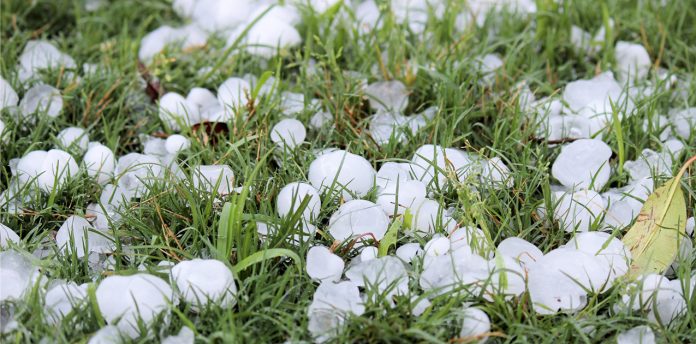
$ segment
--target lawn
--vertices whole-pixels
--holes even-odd
[[[3,0],[0,6],[0,220],[0,333],[0,343],[75,343],[160,342],[190,328],[196,343],[402,342],[465,343],[610,343],[637,326],[648,326],[658,343],[696,343],[696,252],[693,248],[693,217],[696,210],[693,167],[673,187],[685,200],[646,202],[650,214],[670,209],[657,230],[666,238],[654,254],[669,257],[661,264],[631,256],[620,241],[634,224],[646,219],[637,213],[653,190],[670,183],[696,149],[696,0],[459,1],[455,0],[329,1],[244,1],[200,0],[192,12],[185,1],[149,0]],[[26,56],[39,39],[58,49],[46,59]],[[184,332],[169,343],[191,343]],[[140,276],[137,282],[113,276]]]

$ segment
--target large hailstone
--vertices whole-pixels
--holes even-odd
[[[336,283],[328,281],[321,284],[317,289],[314,294],[312,302],[308,308],[309,321],[308,328],[317,341],[322,342],[335,335],[344,323],[346,318],[350,314],[361,316],[365,311],[365,307],[358,288],[353,282],[347,281]]]
[[[19,78],[23,82],[33,78],[35,74],[42,70],[47,69],[58,70],[61,68],[73,69],[77,66],[72,57],[62,52],[50,42],[43,40],[32,40],[27,42],[19,58]]]
[[[240,78],[233,77],[228,79],[219,86],[217,97],[220,104],[226,112],[236,113],[240,109],[245,107],[248,101],[251,96],[252,88],[250,84],[247,80]]]
[[[515,237],[509,237],[499,243],[497,249],[497,254],[508,256],[516,260],[525,265],[534,263],[543,256],[543,252],[535,245],[521,238]]]
[[[119,158],[115,168],[115,174],[118,178],[118,186],[128,191],[135,197],[140,197],[148,190],[148,186],[160,179],[165,172],[160,160],[155,157],[148,155],[136,153],[129,153]]]
[[[38,84],[29,89],[24,96],[19,104],[20,112],[23,118],[29,119],[33,122],[37,112],[44,114],[50,118],[56,118],[61,113],[63,106],[63,101],[62,96],[59,90],[51,86],[43,84]]]
[[[535,311],[541,314],[554,314],[560,310],[574,312],[583,308],[587,301],[587,291],[600,293],[611,285],[610,276],[612,272],[605,259],[574,249],[563,247],[551,251],[533,264],[528,264],[528,287]]]
[[[177,263],[171,270],[173,281],[186,302],[198,309],[203,309],[212,303],[224,308],[232,307],[236,302],[235,297],[237,290],[232,271],[223,263],[217,260],[211,259],[194,259]]]
[[[609,164],[609,160],[612,154],[611,148],[599,139],[581,139],[562,147],[561,152],[555,161],[552,166],[552,175],[564,185],[569,188],[587,189],[592,185],[594,190],[599,190],[606,184],[609,179],[611,171]]]
[[[87,284],[83,284],[79,285],[73,282],[59,282],[46,291],[44,306],[44,311],[46,318],[50,323],[55,324],[59,322],[67,315],[83,303],[87,298]]]
[[[410,163],[385,162],[376,173],[376,185],[382,190],[387,190],[391,188],[395,188],[397,183],[403,183],[412,179],[410,172],[411,168]]]
[[[406,295],[408,292],[408,275],[404,264],[399,258],[392,256],[386,256],[367,260],[351,266],[346,272],[346,277],[358,286],[368,288],[375,288],[379,294],[387,293],[386,297],[389,299],[395,295]]]
[[[333,253],[327,248],[323,246],[315,246],[310,248],[307,254],[306,265],[307,274],[313,279],[321,282],[328,281],[336,282],[339,281],[343,273],[345,265],[344,261],[339,257]]]
[[[77,163],[71,155],[64,151],[56,149],[47,151],[33,151],[28,153],[20,159],[17,165],[17,174],[21,183],[26,183],[35,180],[41,190],[46,193],[50,193],[56,188],[60,188],[77,174],[79,170]]]
[[[3,109],[17,106],[19,99],[18,95],[12,87],[10,83],[0,76],[0,110],[4,110]]]
[[[114,153],[108,147],[96,142],[89,145],[87,151],[83,157],[83,164],[86,168],[87,175],[92,178],[98,183],[103,185],[113,178],[114,172],[116,165],[116,161]]]
[[[306,137],[306,130],[303,124],[299,120],[288,118],[289,119],[284,119],[277,123],[271,130],[270,138],[277,146],[292,149],[303,143]]]
[[[490,319],[486,313],[480,309],[475,307],[466,308],[463,313],[464,319],[462,323],[462,328],[460,332],[460,338],[478,338],[486,333],[490,332],[491,324]],[[484,336],[484,339],[479,341],[479,343],[484,343],[486,339]]]
[[[575,235],[564,247],[571,248],[597,257],[603,260],[610,270],[608,283],[614,280],[614,279],[627,273],[629,269],[631,257],[630,250],[624,245],[622,241],[612,236],[608,233],[600,232],[583,232]]]
[[[31,261],[18,251],[12,250],[0,251],[0,281],[2,281],[2,286],[0,289],[0,302],[21,300],[27,293],[29,293],[40,276],[38,268],[33,265]]]
[[[264,58],[271,58],[276,55],[279,49],[287,49],[297,46],[302,42],[302,38],[297,30],[290,24],[273,16],[265,16],[248,28],[247,25],[240,25],[228,38],[227,43],[227,47],[231,46],[243,35],[241,41],[244,45],[247,52],[252,55]],[[255,16],[250,17],[255,19]]]
[[[652,64],[648,53],[644,46],[640,44],[633,43],[622,41],[616,43],[614,50],[619,80],[626,81],[630,79],[635,80],[640,80],[645,78],[648,74]]]
[[[337,150],[320,155],[312,162],[309,168],[308,177],[311,184],[323,193],[330,189],[341,191],[344,198],[349,199],[353,199],[353,195],[359,197],[363,197],[375,186],[375,171],[371,164],[363,157],[341,150]]]
[[[64,129],[58,134],[57,138],[61,148],[68,149],[73,147],[77,149],[81,152],[87,150],[89,143],[89,137],[85,130],[81,128],[75,127],[69,127]]]
[[[111,252],[115,248],[111,239],[107,233],[98,231],[84,218],[73,215],[68,218],[61,226],[56,235],[56,242],[59,249],[66,255],[71,255],[74,250],[77,257],[81,258],[87,254],[92,252],[103,253]]]
[[[17,234],[10,228],[4,224],[0,223],[0,249],[8,248],[10,242],[16,244],[20,243],[21,240]]]
[[[396,79],[391,81],[382,81],[370,84],[365,90],[365,93],[369,100],[370,106],[375,111],[388,111],[402,112],[405,110],[408,104],[408,91],[405,85]]]
[[[306,220],[312,220],[318,218],[321,208],[321,199],[317,190],[311,185],[306,183],[294,182],[283,187],[276,198],[276,208],[279,216],[284,217],[297,211],[305,198],[309,198],[307,205],[304,209],[301,217]]]
[[[189,126],[200,122],[199,108],[187,100],[180,94],[173,92],[168,92],[159,100],[158,107],[159,118],[172,130],[181,130],[181,125]]]
[[[162,339],[161,344],[194,344],[195,340],[195,334],[189,327],[183,326],[177,334],[168,336]]]
[[[490,283],[486,288],[488,292],[483,295],[488,300],[493,300],[492,295],[502,295],[508,298],[521,295],[526,289],[526,272],[522,265],[515,259],[511,257],[503,255],[497,256],[488,261],[488,265],[490,273]]]
[[[227,165],[201,165],[194,168],[192,175],[193,180],[193,184],[196,189],[205,191],[211,193],[215,193],[220,196],[228,195],[233,192],[234,188],[235,175],[231,168]]]
[[[369,201],[363,200],[353,200],[345,203],[332,215],[329,221],[329,232],[336,240],[345,240],[356,236],[360,237],[371,233],[375,239],[379,240],[383,238],[389,226],[389,219],[380,206]]]
[[[409,208],[412,215],[412,228],[417,235],[422,236],[426,236],[435,233],[437,227],[441,226],[449,231],[456,225],[456,222],[444,214],[440,203],[434,200],[423,198],[417,203],[415,203]]]
[[[601,217],[606,208],[603,198],[598,193],[588,190],[583,190],[571,193],[566,193],[562,191],[558,191],[554,193],[552,198],[555,203],[553,216],[555,220],[559,222],[562,228],[567,232],[572,232],[576,230],[579,232],[585,232],[589,230],[599,217]]]
[[[100,312],[108,324],[117,326],[121,333],[131,338],[136,338],[140,333],[138,325],[140,319],[147,327],[161,314],[167,311],[171,305],[176,305],[176,300],[173,296],[173,289],[163,279],[147,274],[139,273],[128,276],[122,276],[112,275],[102,280],[96,290],[96,299]]]
[[[421,181],[413,180],[407,180],[399,183],[390,183],[386,188],[380,188],[378,193],[377,204],[379,204],[387,214],[394,215],[404,214],[406,210],[422,203],[425,199],[427,195],[426,186]]]
[[[670,111],[670,120],[672,124],[675,134],[679,137],[683,139],[689,139],[692,132],[696,126],[696,107],[690,107],[692,108],[680,109],[675,109]]]
[[[617,344],[656,344],[655,336],[653,332],[649,326],[641,325],[632,328],[626,331],[620,333],[617,337]]]

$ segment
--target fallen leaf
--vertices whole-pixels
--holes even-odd
[[[684,195],[680,185],[680,181],[687,168],[696,158],[689,159],[676,176],[654,191],[645,202],[634,224],[622,240],[632,254],[632,263],[629,275],[634,277],[642,274],[653,273],[663,273],[671,264],[677,255],[680,237],[685,235],[686,211],[686,204]]]

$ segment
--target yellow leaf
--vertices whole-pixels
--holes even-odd
[[[686,209],[685,199],[680,186],[681,173],[675,177],[671,179],[664,185],[654,191],[647,199],[637,218],[635,223],[623,238],[623,242],[631,252],[633,258],[629,276],[635,276],[648,273],[662,273],[669,267],[675,258],[679,248],[679,237],[685,235]]]

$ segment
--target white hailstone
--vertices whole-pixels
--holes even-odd
[[[334,123],[334,118],[333,114],[327,111],[318,111],[311,117],[309,123],[311,128],[315,130],[319,130]]]
[[[364,200],[353,200],[345,203],[332,215],[329,221],[329,232],[336,240],[345,240],[356,236],[360,237],[371,233],[377,241],[383,238],[388,228],[390,222],[388,217],[383,211],[381,207],[374,203]]]
[[[653,332],[649,326],[641,325],[632,328],[626,331],[620,333],[617,337],[617,344],[656,344],[655,336]]]
[[[622,241],[612,236],[608,233],[600,232],[586,232],[576,234],[564,247],[571,248],[600,258],[604,260],[610,270],[609,282],[620,276],[624,275],[628,272],[630,264],[631,256],[630,250],[624,245]]]
[[[622,296],[620,301],[615,307],[615,311],[629,310],[640,310],[649,311],[648,318],[651,322],[658,324],[667,325],[679,316],[683,315],[687,308],[684,292],[682,285],[682,281],[677,279],[671,281],[663,276],[655,274],[641,276],[638,281],[627,286],[627,293]]]
[[[342,0],[306,0],[308,1],[302,0],[294,0],[295,3],[307,5],[316,13],[320,14],[325,12]]]
[[[100,232],[107,232],[111,227],[120,223],[122,216],[120,212],[123,210],[107,204],[90,203],[86,208],[85,215],[96,229]]]
[[[610,191],[603,193],[602,196],[607,207],[604,217],[602,228],[607,230],[620,229],[629,226],[639,213],[644,203],[630,195],[622,193],[624,192],[611,190]]]
[[[445,237],[437,235],[439,236],[435,236],[425,244],[423,251],[426,256],[441,256],[447,254],[451,249],[451,243],[449,239]]]
[[[276,208],[279,216],[284,217],[297,211],[305,198],[309,198],[307,205],[304,209],[301,217],[306,220],[312,220],[318,218],[321,208],[321,199],[317,190],[310,184],[298,182],[293,182],[283,187],[276,198]]]
[[[410,30],[415,33],[421,34],[425,29],[428,18],[429,3],[421,0],[413,1],[391,0],[391,8],[397,22],[407,24]]]
[[[596,110],[601,111],[611,111],[610,100],[618,104],[622,92],[622,88],[616,81],[611,72],[606,72],[589,79],[583,79],[574,81],[567,84],[563,92],[563,99],[572,113],[577,113],[587,107],[591,107]]]
[[[500,56],[496,54],[488,54],[476,60],[476,64],[477,68],[481,74],[482,78],[479,82],[483,85],[490,86],[495,80],[495,76],[496,70],[502,67],[504,63]]]
[[[64,129],[58,134],[57,138],[61,148],[69,149],[72,145],[77,148],[83,152],[88,149],[89,141],[89,137],[85,130],[81,128],[75,127],[69,127]]]
[[[331,281],[336,282],[340,280],[344,269],[345,263],[341,258],[333,253],[327,248],[323,246],[315,246],[310,248],[307,254],[306,265],[307,274],[314,280],[322,282],[327,281]]]
[[[644,149],[639,157],[634,161],[629,160],[624,163],[624,168],[631,177],[632,180],[638,180],[654,176],[661,177],[670,177],[672,174],[672,155],[668,152],[659,153],[649,149]]]
[[[571,232],[575,231],[584,232],[588,231],[595,222],[597,218],[601,217],[606,208],[603,198],[598,193],[588,190],[584,190],[571,193],[565,193],[561,191],[552,193],[555,206],[553,215],[554,219],[560,223],[561,227],[567,232]]]
[[[226,112],[236,113],[238,109],[246,107],[247,102],[251,96],[252,88],[248,81],[240,78],[233,77],[228,79],[219,86],[217,97],[219,102],[223,107]]]
[[[696,107],[689,108],[678,110],[670,110],[670,120],[672,124],[674,132],[679,137],[683,139],[689,139],[691,133],[696,127]]]
[[[450,231],[449,239],[450,241],[452,250],[457,250],[463,247],[468,247],[474,252],[481,256],[486,257],[490,256],[494,249],[493,244],[488,238],[481,228],[470,226],[463,226]]]
[[[399,113],[381,111],[370,117],[369,128],[370,135],[377,145],[383,145],[390,142],[393,137],[396,142],[400,142],[404,141],[406,137],[403,135],[402,130],[406,124],[407,118]]]
[[[188,101],[180,94],[173,92],[169,92],[160,98],[158,105],[158,109],[159,117],[167,126],[173,130],[180,130],[182,125],[187,126],[200,122],[200,116],[198,107],[194,104]]]
[[[138,52],[138,57],[140,61],[147,63],[156,55],[162,51],[166,46],[172,42],[176,34],[176,29],[168,25],[164,25],[148,33],[142,38]]]
[[[12,87],[10,83],[0,76],[0,110],[4,110],[3,109],[17,106],[19,99],[18,95]]]
[[[303,143],[306,137],[306,130],[303,124],[299,120],[288,118],[280,121],[272,127],[270,136],[272,141],[279,147],[287,147],[291,149]]]
[[[135,197],[140,197],[145,194],[151,184],[159,179],[165,173],[160,160],[152,156],[136,153],[129,153],[119,158],[115,168],[115,174],[118,179],[118,186],[129,192]]]
[[[165,144],[166,151],[170,154],[175,155],[190,148],[191,144],[190,140],[186,137],[181,135],[175,134],[176,135],[171,135],[166,139]]]
[[[212,304],[218,305],[223,308],[228,308],[233,306],[236,302],[235,297],[237,290],[232,271],[226,265],[220,261],[212,259],[195,259],[178,262],[171,270],[172,278],[177,289],[182,295],[185,301],[196,309],[201,310]]]
[[[242,0],[203,0],[197,2],[192,14],[193,21],[206,31],[213,32],[228,31],[236,28],[242,24],[250,18],[256,18],[250,16],[252,8],[250,2]]]
[[[411,309],[411,313],[416,316],[420,316],[421,315],[431,306],[431,302],[426,298],[424,297],[419,297],[414,295],[411,299],[411,303],[412,305]]]
[[[59,322],[87,299],[87,284],[78,285],[73,282],[59,282],[46,291],[44,306],[44,311],[46,318],[50,323],[55,324]]]
[[[592,186],[594,190],[599,190],[606,184],[609,179],[611,171],[609,164],[609,160],[612,154],[611,148],[603,142],[597,139],[582,139],[573,142],[563,147],[559,155],[552,165],[552,175],[564,185],[569,188],[578,188],[583,189]]]
[[[369,0],[360,3],[354,8],[355,18],[357,21],[356,26],[359,32],[366,33],[370,33],[373,29],[377,29],[382,26],[381,17],[381,13],[377,5],[374,0]]]
[[[664,142],[668,140],[670,135],[670,131],[668,130],[669,124],[669,120],[666,116],[662,115],[658,115],[651,118],[646,118],[643,122],[642,126],[642,130],[647,133],[656,133],[660,141]]]
[[[57,70],[61,68],[65,68],[69,69],[76,68],[76,64],[72,57],[62,52],[51,43],[44,40],[29,40],[19,58],[20,67],[19,74],[19,79],[23,82],[33,78],[40,70],[48,69]]]
[[[385,188],[380,188],[376,204],[379,204],[387,214],[394,216],[403,214],[409,209],[422,203],[426,197],[426,186],[421,181],[413,180],[409,180],[396,183],[391,183]]]
[[[286,49],[296,47],[302,42],[302,38],[297,30],[290,24],[281,20],[274,16],[265,16],[252,24],[250,21],[251,28],[246,25],[242,25],[229,35],[227,42],[227,47],[231,46],[243,35],[241,42],[245,45],[245,49],[250,55],[266,58],[271,58],[277,55],[278,49]]]
[[[161,342],[161,344],[194,344],[195,340],[195,335],[193,331],[189,327],[183,326],[180,330],[177,335],[171,335],[164,338]]]
[[[21,240],[19,236],[10,228],[4,224],[0,223],[0,249],[4,249],[9,247],[9,243],[19,244]]]
[[[390,111],[403,112],[406,108],[408,104],[408,91],[405,85],[396,79],[391,81],[382,81],[370,84],[369,84],[365,90],[365,95],[368,97],[371,108],[376,111]]]
[[[536,135],[549,141],[557,141],[565,139],[585,139],[591,137],[590,120],[582,116],[553,114],[555,115],[549,115],[547,119],[543,120],[538,129]]]
[[[0,119],[0,144],[5,143],[6,143],[9,137],[9,130],[7,133],[5,132],[6,126],[4,122]],[[2,110],[1,108],[0,111]]]
[[[622,41],[617,41],[614,51],[617,67],[619,79],[623,81],[636,80],[644,79],[648,74],[652,64],[649,54],[643,45],[639,44]]]
[[[37,112],[44,114],[50,118],[56,118],[62,110],[63,106],[63,101],[62,96],[59,90],[51,86],[43,84],[37,84],[28,90],[22,99],[19,105],[22,117],[26,119],[34,119]]]
[[[366,262],[366,261],[374,259],[378,257],[378,248],[374,246],[366,246],[361,249],[358,257],[360,262]]]
[[[189,92],[186,97],[186,101],[190,104],[194,104],[197,108],[202,109],[208,108],[214,106],[218,106],[219,104],[218,100],[215,94],[211,91],[205,88],[197,87],[193,87]]]
[[[363,157],[341,150],[337,150],[319,155],[311,164],[309,168],[308,177],[311,184],[323,193],[329,190],[341,191],[344,198],[349,199],[353,199],[353,195],[360,197],[364,197],[375,186],[375,171],[370,162]]]
[[[410,263],[418,256],[422,255],[423,250],[418,243],[407,243],[397,248],[395,253],[397,257],[401,259],[406,263]]]
[[[196,6],[196,0],[174,0],[172,3],[172,8],[177,15],[183,18],[191,18],[191,17]]]
[[[435,182],[441,187],[447,178],[446,172],[451,165],[448,165],[446,150],[439,146],[427,144],[418,148],[411,159],[411,169],[416,179],[423,181],[427,186],[431,187],[430,183]]]
[[[235,175],[229,165],[201,165],[196,167],[195,167],[192,174],[194,187],[199,190],[202,190],[211,193],[215,193],[219,196],[223,196],[232,193],[234,189]]]
[[[402,184],[411,179],[410,172],[410,165],[406,163],[386,162],[381,166],[376,175],[376,185],[382,189],[386,189],[391,187],[397,183]]]
[[[493,300],[492,295],[502,295],[508,298],[512,296],[519,296],[526,290],[526,271],[517,260],[511,257],[503,255],[497,256],[487,262],[490,274],[490,284],[486,286],[488,293],[484,294],[484,298],[490,301]]]
[[[578,50],[584,51],[589,53],[593,51],[592,39],[592,35],[590,33],[575,25],[572,25],[570,35],[570,43]]]
[[[350,267],[346,272],[346,277],[355,284],[360,287],[369,288],[375,288],[378,293],[382,294],[386,292],[388,300],[395,295],[406,295],[408,292],[408,284],[409,280],[404,263],[399,258],[392,256],[385,256],[361,262]]]
[[[118,327],[113,325],[106,325],[97,331],[89,340],[86,344],[121,344],[125,342],[122,334]]]
[[[488,316],[483,310],[475,307],[466,308],[463,313],[464,319],[462,323],[462,328],[459,337],[466,339],[477,339],[489,332],[491,328],[490,318]],[[478,343],[482,343],[486,341],[487,337],[484,336],[483,339],[478,341]]]
[[[88,145],[89,147],[83,157],[83,164],[86,168],[87,175],[92,178],[94,178],[96,182],[103,185],[113,178],[114,172],[116,165],[116,161],[114,153],[108,147],[96,142]]]
[[[528,287],[535,311],[541,314],[555,314],[558,310],[573,312],[583,308],[587,300],[587,290],[598,293],[605,290],[611,286],[610,276],[612,272],[609,265],[604,258],[566,247],[562,247],[549,252],[535,263],[528,265]]]
[[[694,217],[691,217],[687,219],[685,229],[686,234],[690,236],[691,237],[693,237],[695,225],[696,225],[696,222]]]
[[[439,226],[446,229],[450,229],[456,224],[455,221],[444,214],[440,204],[436,201],[429,199],[422,199],[421,202],[414,204],[410,209],[412,216],[412,228],[418,236],[426,236],[435,233],[436,229]]]
[[[481,178],[484,183],[495,189],[501,189],[512,188],[514,184],[514,180],[507,165],[498,157],[494,157],[484,161],[482,167]]]
[[[163,279],[143,273],[139,273],[128,276],[122,276],[112,275],[102,280],[96,290],[96,299],[100,312],[108,324],[117,326],[121,333],[131,338],[136,338],[140,333],[138,324],[141,320],[145,326],[149,326],[158,316],[168,310],[171,305],[176,305],[177,301],[173,296],[173,290]]]
[[[480,256],[472,253],[466,246],[457,250],[436,256],[428,254],[427,249],[424,261],[424,268],[419,279],[419,284],[424,291],[431,291],[438,295],[444,294],[452,290],[458,286],[466,286],[469,293],[473,295],[478,295],[481,291],[481,286],[485,285],[490,275],[488,269],[488,261]]]
[[[15,300],[21,300],[26,294],[31,292],[35,282],[39,279],[40,276],[38,268],[32,264],[32,262],[21,253],[13,250],[0,251],[0,279],[2,282],[2,288],[0,288],[0,302]]]
[[[28,153],[20,159],[17,165],[17,174],[21,183],[26,183],[34,179],[41,190],[47,193],[51,193],[54,188],[59,188],[76,175],[79,169],[77,164],[72,156],[66,152],[57,149],[53,149],[48,151],[33,151]]]
[[[513,258],[526,265],[531,264],[540,259],[543,255],[542,251],[535,245],[519,237],[509,237],[499,243],[497,249],[497,254],[508,256]]]
[[[56,235],[56,242],[59,249],[66,255],[71,255],[73,250],[78,258],[82,258],[86,254],[93,252],[100,253],[107,253],[112,251],[115,247],[110,237],[107,233],[96,230],[85,218],[73,215],[69,217],[61,226]]]
[[[353,282],[347,281],[336,283],[328,281],[321,284],[317,289],[314,294],[312,302],[308,308],[309,321],[308,325],[308,329],[312,335],[319,342],[323,342],[334,336],[344,323],[346,318],[350,314],[361,316],[365,311],[365,307],[358,288]]]
[[[662,144],[663,152],[671,154],[674,158],[678,157],[685,147],[683,143],[677,139],[669,139],[662,142]]]

